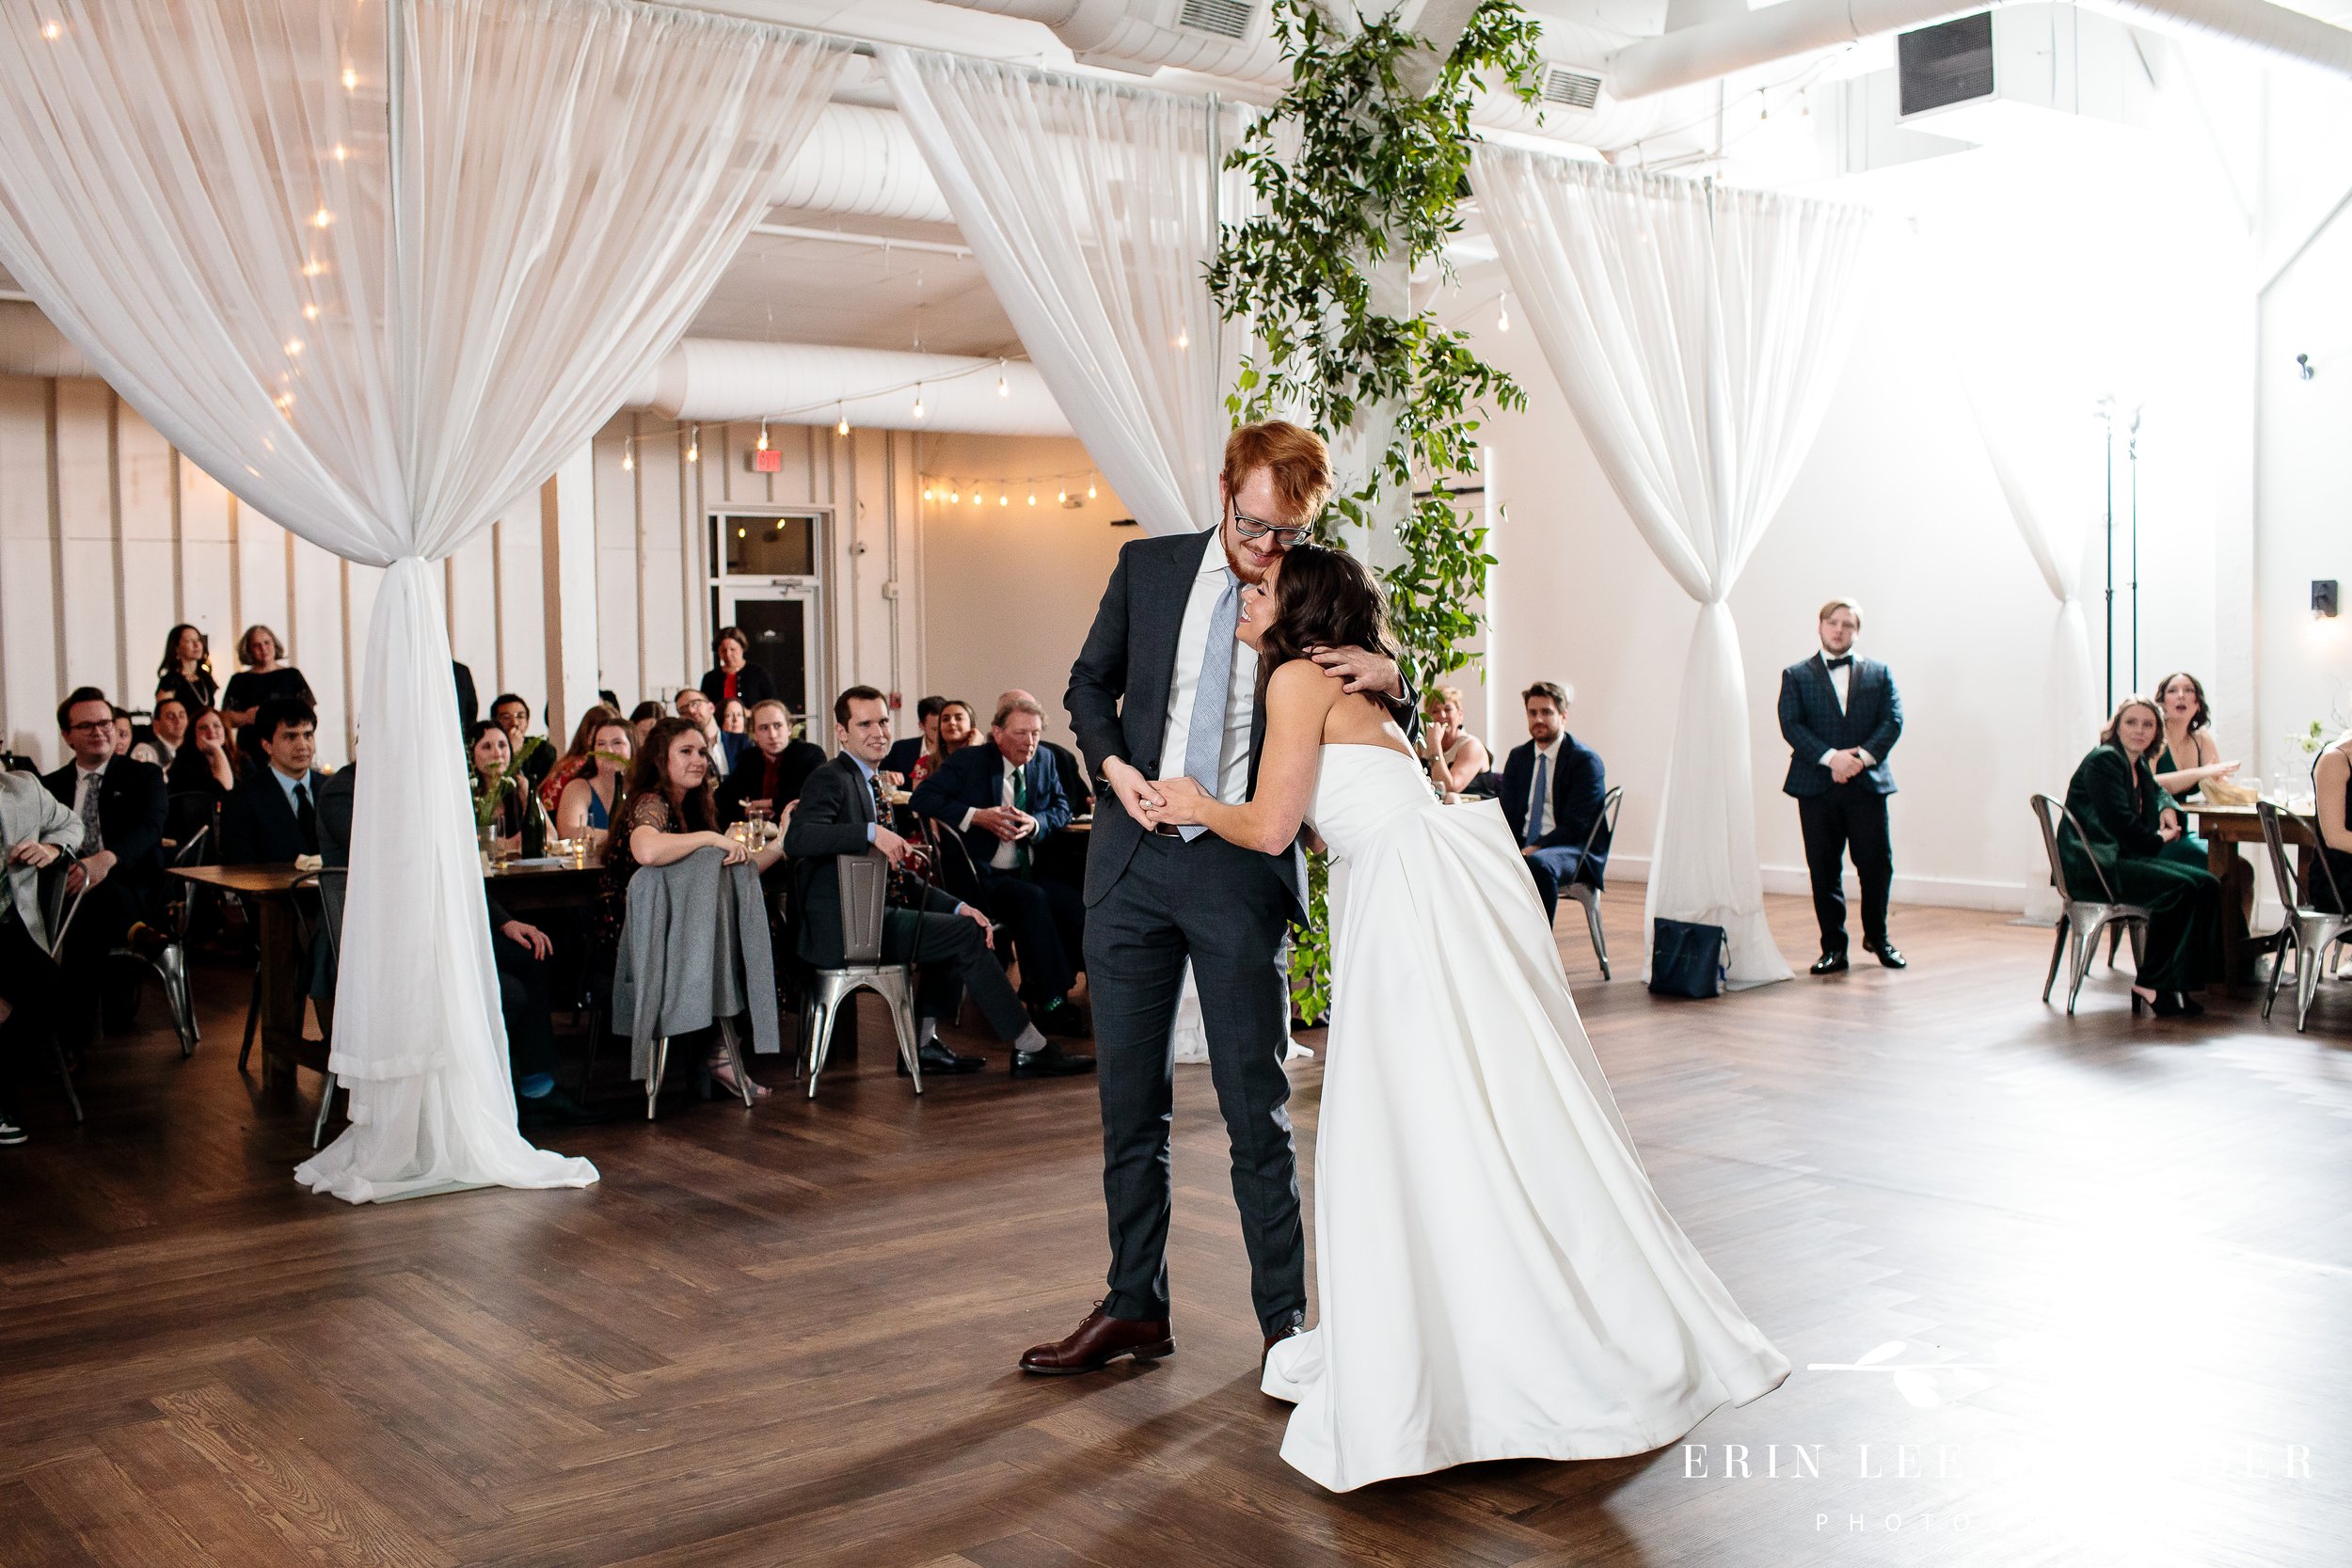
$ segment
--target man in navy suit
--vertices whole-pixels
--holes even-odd
[[[1502,775],[1502,803],[1543,904],[1548,925],[1555,914],[1560,888],[1583,878],[1598,888],[1610,847],[1605,836],[1595,839],[1592,832],[1602,816],[1606,792],[1605,768],[1598,755],[1565,731],[1567,692],[1557,683],[1540,680],[1522,692],[1530,740],[1509,753]],[[1584,851],[1589,839],[1593,845],[1589,862]]]
[[[1066,995],[1076,980],[1084,939],[1085,907],[1077,888],[1036,876],[1036,858],[1042,843],[1068,825],[1073,815],[1054,761],[1041,747],[1044,713],[1036,700],[1021,693],[1003,700],[992,721],[989,742],[953,753],[913,792],[910,808],[960,836],[977,878],[976,902],[1009,931],[1022,974],[1021,993],[1033,1020],[1044,1033],[1074,1037],[1085,1031]]]
[[[1779,726],[1792,752],[1784,791],[1797,800],[1822,951],[1809,972],[1820,976],[1848,968],[1843,863],[1849,847],[1860,882],[1865,947],[1890,970],[1907,967],[1886,934],[1892,862],[1885,798],[1896,788],[1884,761],[1902,730],[1899,693],[1885,666],[1851,653],[1863,621],[1857,605],[1840,597],[1822,606],[1818,622],[1821,652],[1784,670],[1778,703]]]
[[[223,805],[220,828],[220,858],[223,864],[292,863],[297,856],[322,853],[318,800],[326,778],[312,768],[315,752],[315,714],[300,699],[285,698],[263,703],[253,727],[260,735],[264,766],[249,769]]]
[[[144,916],[166,874],[161,844],[167,812],[167,789],[159,768],[119,753],[115,707],[94,687],[76,689],[58,708],[56,721],[72,760],[42,779],[50,794],[80,818],[84,832],[77,860],[67,875],[67,890],[81,898],[60,957],[70,998],[56,1019],[69,1045],[77,1047],[87,1037],[105,957]]]

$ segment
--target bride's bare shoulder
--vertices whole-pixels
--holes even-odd
[[[1329,677],[1311,658],[1297,657],[1279,665],[1268,679],[1266,700],[1270,710],[1275,706],[1310,715],[1327,714],[1341,695],[1342,683]]]

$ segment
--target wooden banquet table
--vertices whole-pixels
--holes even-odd
[[[2264,842],[2260,820],[2254,804],[2217,804],[2193,800],[2180,802],[2193,821],[2193,831],[2205,839],[2208,848],[2208,869],[2230,890],[2234,867],[2241,862],[2240,846]],[[2245,990],[2248,965],[2255,954],[2269,950],[2269,943],[2249,938],[2242,921],[2226,909],[2222,922],[2223,972],[2233,991]],[[2281,835],[2298,846],[2301,858],[2308,859],[2315,840],[2302,819],[2281,810]],[[2290,898],[2295,890],[2281,890]],[[2298,876],[2308,869],[2298,864]]]
[[[317,875],[288,863],[171,867],[171,874],[188,882],[237,894],[256,910],[263,1085],[288,1080],[297,1066],[324,1073],[327,1060],[326,1042],[307,1037],[303,1023],[309,985],[294,908],[295,892]],[[512,914],[583,906],[595,899],[602,869],[600,857],[582,861],[566,858],[500,863],[485,873],[485,883]]]

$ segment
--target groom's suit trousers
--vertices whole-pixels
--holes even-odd
[[[1303,1227],[1283,1058],[1288,1045],[1288,925],[1292,897],[1275,861],[1207,834],[1191,843],[1147,832],[1114,885],[1088,911],[1085,942],[1104,1136],[1104,1186],[1112,1255],[1104,1311],[1116,1318],[1152,1320],[1169,1316],[1166,1252],[1171,1208],[1169,1160],[1173,1070],[1172,1037],[1185,958],[1192,962],[1203,1014],[1211,1073],[1231,1143],[1232,1186],[1251,1265],[1254,1307],[1268,1334],[1297,1321],[1306,1305]]]

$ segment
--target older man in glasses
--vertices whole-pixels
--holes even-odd
[[[1251,1265],[1255,1311],[1269,1345],[1302,1325],[1306,1295],[1299,1196],[1287,1102],[1287,927],[1306,916],[1304,854],[1262,855],[1189,828],[1154,826],[1152,780],[1171,771],[1190,775],[1228,802],[1245,801],[1253,784],[1264,719],[1255,701],[1256,654],[1235,639],[1240,593],[1316,526],[1333,484],[1324,441],[1283,420],[1240,427],[1229,439],[1219,485],[1220,527],[1200,533],[1137,540],[1124,546],[1073,674],[1066,700],[1079,744],[1101,783],[1086,877],[1086,954],[1105,1137],[1105,1196],[1112,1251],[1108,1295],[1072,1336],[1025,1354],[1022,1369],[1045,1375],[1089,1372],[1124,1355],[1156,1356],[1172,1348],[1165,1256],[1171,1206],[1168,1160],[1173,1021],[1187,958],[1200,991],[1214,1080],[1232,1149],[1232,1180]],[[1331,676],[1389,702],[1408,734],[1419,729],[1418,701],[1392,660],[1357,647],[1315,652]]]
[[[164,778],[158,768],[118,753],[115,707],[97,688],[81,688],[71,693],[57,710],[58,728],[72,760],[43,778],[49,792],[81,820],[85,830],[78,859],[67,877],[67,892],[82,898],[67,934],[61,959],[70,995],[59,1015],[59,1029],[75,1047],[87,1039],[100,993],[99,984],[104,957],[146,913],[150,902],[166,875],[161,845],[168,802]],[[136,992],[118,992],[108,996],[109,1014],[121,1015]]]

